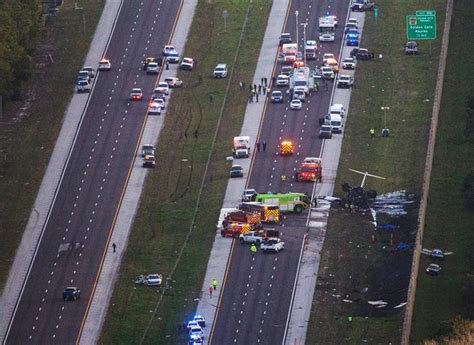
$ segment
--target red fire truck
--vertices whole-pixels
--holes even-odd
[[[305,181],[313,182],[317,182],[315,181],[321,182],[322,178],[322,169],[321,158],[306,157],[300,165],[299,169],[295,174],[296,181],[301,182],[307,182]]]

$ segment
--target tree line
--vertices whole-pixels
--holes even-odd
[[[15,100],[20,98],[22,84],[31,77],[33,70],[33,55],[42,29],[41,20],[41,5],[40,0],[0,0],[0,96],[2,96],[4,102],[10,100]]]

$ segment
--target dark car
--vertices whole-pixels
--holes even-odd
[[[235,165],[231,167],[230,172],[230,176],[231,178],[238,177],[243,177],[243,168],[239,165]]]
[[[355,48],[351,50],[350,55],[352,57],[358,60],[369,60],[373,58],[373,53],[369,52],[367,49],[363,48]]]
[[[438,275],[441,270],[441,267],[439,265],[435,264],[430,264],[425,270],[427,274],[435,276],[436,275]]]
[[[155,155],[155,150],[152,144],[146,144],[142,146],[142,152],[141,150],[142,156],[143,157],[144,157],[148,155]]]
[[[292,43],[291,33],[282,33],[280,37],[279,45],[282,46],[284,44]]]
[[[358,2],[360,3],[355,3],[351,6],[351,10],[355,12],[358,12],[371,11],[374,9],[374,5],[376,5],[372,2],[364,2],[362,3]]]
[[[273,91],[271,95],[271,102],[274,103],[282,103],[284,100],[283,95],[281,91]]]
[[[418,46],[417,42],[413,41],[410,41],[405,44],[405,54],[408,55],[417,55],[418,51]]]
[[[80,298],[80,290],[76,287],[66,287],[64,291],[63,292],[63,300],[66,301],[75,301]]]

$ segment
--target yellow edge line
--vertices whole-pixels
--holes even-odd
[[[234,238],[231,250],[227,264],[226,270],[224,275],[222,288],[220,293],[216,309],[216,312],[210,332],[208,345],[211,345],[214,332],[219,313],[221,301],[223,296],[227,280],[228,273],[232,259],[232,256],[236,241]],[[268,97],[266,97],[263,111],[259,125],[259,128],[257,136],[257,142],[260,136],[268,102]],[[252,155],[252,158],[246,183],[246,187],[248,187],[249,179],[253,166],[256,155]],[[289,11],[291,7],[292,0],[290,0],[288,4],[286,15],[282,29],[286,26],[288,19],[289,15]],[[274,73],[277,66],[278,51],[277,51],[274,62],[274,65],[272,71],[272,77]],[[272,86],[272,82],[270,82],[270,86]]]
[[[209,341],[208,344],[211,345],[212,341],[213,334],[215,329],[216,321],[218,317],[220,306],[224,292],[227,280],[227,278],[232,259],[233,255],[232,256],[233,253],[236,241],[234,238],[233,241],[229,255],[225,272],[223,280],[223,284],[219,295],[218,302],[216,308],[216,313],[213,322],[209,337]]]
[[[260,138],[261,133],[268,103],[268,97],[265,98],[265,103],[262,115],[260,120],[258,132],[256,140],[258,142]],[[289,12],[291,7],[292,1],[293,0],[289,0],[288,6],[284,22],[282,27],[282,31],[285,28],[289,17]],[[249,178],[250,177],[253,169],[254,161],[256,157],[256,155],[252,155],[252,157],[248,174]],[[277,67],[277,61],[279,53],[279,51],[277,51],[275,58],[273,67],[272,72],[272,77]],[[249,179],[247,179],[246,184],[246,188],[248,188]],[[272,88],[273,86],[272,79],[269,80],[271,80],[270,85]]]
[[[84,327],[97,286],[98,281],[101,273],[107,252],[109,247],[110,241],[118,216],[119,211],[126,191],[133,167],[139,147],[144,131],[147,122],[148,116],[148,109],[141,128],[139,137],[136,146],[135,151],[135,155],[131,161],[124,186],[123,186],[119,202],[116,208],[112,224],[110,228],[106,244],[103,251],[102,257],[100,263],[93,286],[93,288],[88,301],[86,310],[82,319],[80,329],[76,338],[75,344],[78,345],[80,341]],[[178,9],[168,43],[171,42],[172,37],[174,34],[179,16],[183,5],[184,0],[181,0],[180,5]],[[160,79],[162,72],[161,68],[157,78],[158,81]]]

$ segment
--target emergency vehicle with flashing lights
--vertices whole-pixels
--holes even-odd
[[[263,223],[278,223],[280,220],[280,212],[278,206],[272,205],[267,205],[259,202],[251,201],[247,201],[249,202],[244,202],[239,205],[239,209],[246,212],[251,213],[256,213],[260,215],[261,221]]]
[[[299,169],[295,174],[296,181],[301,182],[312,182],[321,181],[322,177],[322,168],[321,159],[317,158],[316,160],[310,161],[303,161],[300,165]]]
[[[280,155],[284,156],[287,155],[292,155],[294,152],[294,146],[292,142],[287,140],[281,141],[279,150],[280,151]]]
[[[234,137],[233,144],[233,157],[236,158],[248,158],[250,154],[250,137],[248,136],[237,136],[239,137]]]
[[[265,203],[263,204],[278,206],[281,213],[282,212],[289,212],[300,213],[310,205],[310,201],[308,195],[303,193],[294,193],[290,192],[285,194],[277,193],[258,194],[255,199],[258,202]]]
[[[109,59],[101,59],[99,63],[98,70],[103,71],[107,71],[111,69],[111,64]]]

